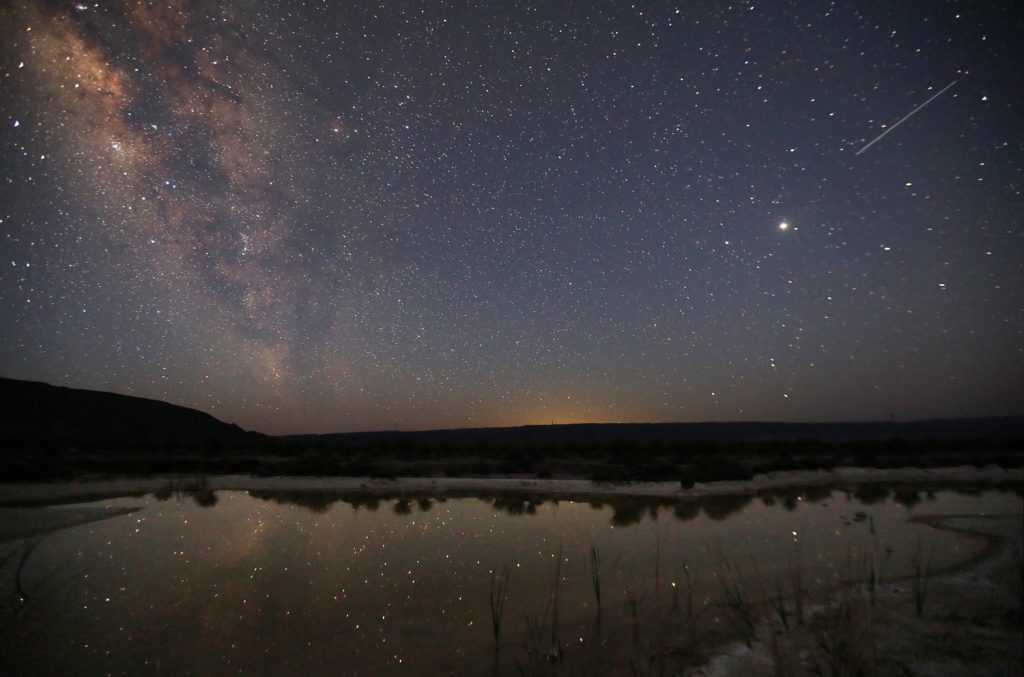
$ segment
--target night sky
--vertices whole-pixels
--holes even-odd
[[[168,400],[268,433],[627,421],[899,419],[1024,413],[1024,23],[1016,3],[894,2],[615,3],[583,2],[55,2],[12,0],[0,10],[0,375]]]

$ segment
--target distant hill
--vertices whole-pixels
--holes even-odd
[[[246,447],[260,444],[266,437],[223,422],[206,413],[160,401],[111,393],[52,386],[44,383],[0,378],[0,449],[52,447],[62,447],[128,449],[169,449],[179,446],[214,448]]]
[[[905,422],[878,421],[874,422],[795,423],[777,422],[736,422],[629,424],[578,424],[441,430],[408,432],[392,431],[287,436],[274,439],[300,444],[321,443],[340,446],[362,446],[380,442],[399,441],[456,446],[485,445],[589,445],[621,442],[722,443],[816,440],[826,442],[846,442],[860,440],[886,440],[895,438],[913,440],[1024,439],[1024,416],[984,418],[936,419]]]
[[[877,422],[803,423],[763,422],[621,424],[580,424],[414,431],[387,431],[270,437],[222,422],[207,413],[160,401],[104,392],[52,386],[44,383],[0,378],[0,449],[56,447],[163,450],[181,447],[216,449],[262,447],[267,442],[293,446],[372,447],[394,443],[455,448],[474,447],[572,445],[588,447],[621,443],[733,443],[813,440],[830,443],[863,440],[972,440],[1024,440],[1024,417],[939,419],[904,422]]]

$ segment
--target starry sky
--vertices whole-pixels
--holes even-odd
[[[168,400],[268,433],[627,421],[899,419],[1024,413],[1024,47],[1024,22],[1012,3],[785,2],[275,2],[247,1],[73,2],[11,0],[0,12],[0,375]]]

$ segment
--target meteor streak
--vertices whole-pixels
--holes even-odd
[[[954,80],[945,87],[909,113],[868,143],[855,153],[855,155],[860,155],[909,118],[922,109],[953,86],[958,81]]]

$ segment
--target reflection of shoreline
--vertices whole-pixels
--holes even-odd
[[[611,524],[619,528],[641,522],[647,516],[655,520],[663,513],[672,515],[677,521],[687,522],[702,514],[711,520],[722,521],[745,508],[757,498],[766,506],[778,506],[788,512],[796,511],[799,506],[822,502],[833,498],[836,493],[843,494],[847,501],[865,507],[891,500],[909,511],[923,501],[933,501],[935,491],[942,490],[968,495],[978,495],[977,487],[947,487],[922,489],[899,484],[849,487],[796,487],[741,494],[715,494],[677,499],[637,496],[559,496],[510,491],[401,491],[389,493],[270,489],[248,491],[248,496],[282,505],[295,505],[317,513],[324,513],[336,504],[344,504],[355,510],[365,509],[372,512],[385,505],[398,515],[412,515],[415,506],[422,512],[428,512],[437,503],[460,499],[475,499],[488,503],[496,510],[511,516],[534,515],[541,506],[560,502],[587,503],[594,509],[610,508],[612,512]],[[1008,487],[988,486],[987,491],[1008,491]],[[931,524],[923,519],[910,521]]]
[[[98,508],[92,507],[75,509],[45,508],[0,508],[0,542],[42,535],[56,531],[133,513],[141,507]]]
[[[259,477],[232,475],[200,477],[156,476],[146,479],[135,478],[56,482],[0,484],[0,506],[28,507],[86,502],[161,492],[169,483],[187,481],[200,482],[203,489],[266,492],[333,492],[340,495],[361,494],[366,496],[419,497],[433,494],[464,495],[496,494],[542,496],[548,500],[603,501],[619,498],[654,499],[670,506],[682,500],[731,495],[760,496],[770,494],[833,489],[857,491],[866,498],[880,485],[897,492],[901,487],[914,491],[1007,489],[1020,492],[1024,489],[1024,477],[1019,470],[990,466],[983,468],[966,466],[947,468],[902,468],[892,469],[854,468],[777,472],[759,475],[749,480],[700,483],[684,490],[678,482],[646,482],[606,483],[577,479],[467,478],[427,477],[384,479],[333,477]]]
[[[937,576],[953,574],[970,569],[998,554],[1007,541],[997,534],[948,524],[948,520],[963,519],[1000,519],[1013,518],[1018,516],[1003,514],[962,514],[960,515],[926,515],[911,517],[907,522],[923,524],[939,530],[947,531],[985,542],[985,547],[980,551],[962,562],[952,564],[929,571],[929,576]],[[905,580],[911,577],[907,577],[899,580]]]
[[[966,558],[940,567],[933,567],[926,561],[926,580],[970,570],[987,560],[996,556],[1001,550],[1007,540],[996,534],[947,525],[944,521],[954,519],[978,519],[999,518],[1020,519],[1020,515],[1006,514],[960,514],[958,515],[925,515],[908,518],[906,522],[914,524],[920,524],[940,530],[951,532],[975,541],[982,541],[984,545],[982,549]],[[845,589],[853,589],[866,585],[865,581],[857,579],[834,585],[830,585],[814,590],[815,594],[824,595],[833,594]],[[878,582],[880,586],[890,586],[894,584],[913,581],[917,574],[909,573],[904,575],[888,576]],[[761,605],[765,604],[767,600],[760,600]]]

